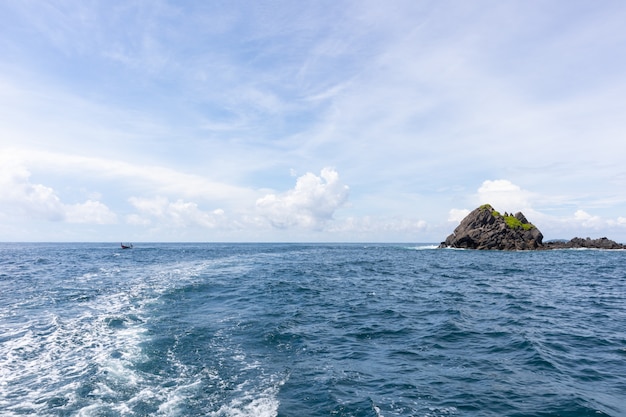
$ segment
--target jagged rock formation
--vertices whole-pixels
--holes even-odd
[[[599,239],[581,238],[576,237],[568,241],[554,241],[543,243],[543,236],[536,226],[529,222],[521,212],[511,215],[506,212],[503,216],[488,203],[477,208],[464,218],[456,229],[438,247],[443,248],[448,247],[457,248],[487,250],[531,250],[554,249],[586,248],[605,249],[626,249],[625,245],[620,244],[605,237]]]
[[[526,250],[539,248],[542,244],[543,235],[535,226],[531,224],[521,212],[511,215],[498,213],[489,203],[477,208],[464,218],[454,231],[439,247],[447,247],[486,250],[490,249],[501,250]]]
[[[568,241],[550,241],[543,244],[545,249],[626,249],[626,245],[620,244],[605,237],[597,239],[592,239],[588,237],[585,239],[576,237]]]

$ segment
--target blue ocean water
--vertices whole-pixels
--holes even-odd
[[[566,250],[531,252],[485,252],[437,249],[418,245],[309,244],[136,244],[134,249],[122,250],[113,244],[0,244],[0,416],[281,416],[430,416],[626,416],[626,251]]]

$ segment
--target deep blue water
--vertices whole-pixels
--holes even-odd
[[[364,417],[421,416],[626,416],[626,251],[600,251],[484,252],[435,249],[417,245],[234,244],[143,244],[124,251],[114,244],[0,244],[0,416],[360,416]]]

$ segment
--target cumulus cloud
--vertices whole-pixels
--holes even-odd
[[[517,185],[506,179],[499,179],[497,180],[485,180],[478,189],[471,199],[474,207],[484,204],[491,204],[495,209],[503,212],[506,211],[516,212],[522,210],[526,212],[534,212],[532,207],[533,193],[522,189]],[[459,222],[470,213],[470,209],[464,209],[452,208],[448,214],[448,221],[456,223]]]
[[[448,220],[450,222],[459,222],[464,218],[470,213],[470,210],[466,209],[452,209],[449,211]]]
[[[65,218],[68,223],[85,223],[108,224],[112,224],[117,222],[117,216],[104,204],[98,201],[88,200],[88,202],[71,205],[65,205]]]
[[[71,223],[111,224],[117,222],[117,216],[104,204],[98,201],[90,200],[83,203],[71,204],[63,203],[53,188],[41,184],[31,183],[30,178],[30,172],[18,162],[4,160],[0,165],[0,200],[3,210],[21,214],[27,217],[52,221],[64,221]]]
[[[574,212],[563,216],[554,216],[537,213],[532,217],[536,219],[534,223],[538,225],[546,237],[551,238],[570,238],[575,236],[584,237],[599,237],[606,236],[610,238],[623,241],[624,232],[626,229],[626,218],[622,217],[612,218],[608,218],[593,214],[581,209],[579,209]]]
[[[333,216],[334,212],[342,206],[347,200],[349,192],[349,187],[341,183],[338,173],[334,169],[327,167],[321,170],[320,177],[312,173],[307,173],[297,179],[295,187],[282,194],[268,194],[256,201],[256,206],[260,213],[276,228],[301,227],[315,229],[321,229]]]
[[[149,199],[145,198],[131,197],[128,201],[137,209],[138,213],[127,216],[126,220],[128,224],[139,225],[150,225],[154,220],[158,220],[161,225],[180,227],[190,227],[215,228],[223,221],[224,213],[223,209],[218,209],[211,211],[205,211],[200,209],[196,203],[192,202],[187,202],[180,199],[173,202],[164,197],[158,197]]]
[[[502,179],[496,180],[487,180],[483,182],[477,193],[478,205],[488,203],[498,210],[503,211],[516,211],[531,207],[532,193],[522,189],[508,180]]]
[[[581,225],[585,227],[590,227],[592,228],[601,226],[606,222],[598,216],[594,216],[588,213],[583,210],[577,210],[574,214],[574,219]]]
[[[616,219],[609,219],[596,215],[591,214],[579,208],[572,216],[562,220],[563,223],[571,225],[577,228],[581,232],[587,230],[595,231],[601,233],[610,234],[616,230],[615,228],[621,228],[626,226],[626,218],[620,217]]]

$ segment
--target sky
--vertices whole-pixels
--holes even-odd
[[[428,1],[422,0],[242,1],[91,0],[87,1],[6,0],[0,1],[0,241],[189,242],[442,242],[467,213],[485,202],[501,212],[522,212],[549,239],[604,236],[626,243],[626,3],[622,1]]]

